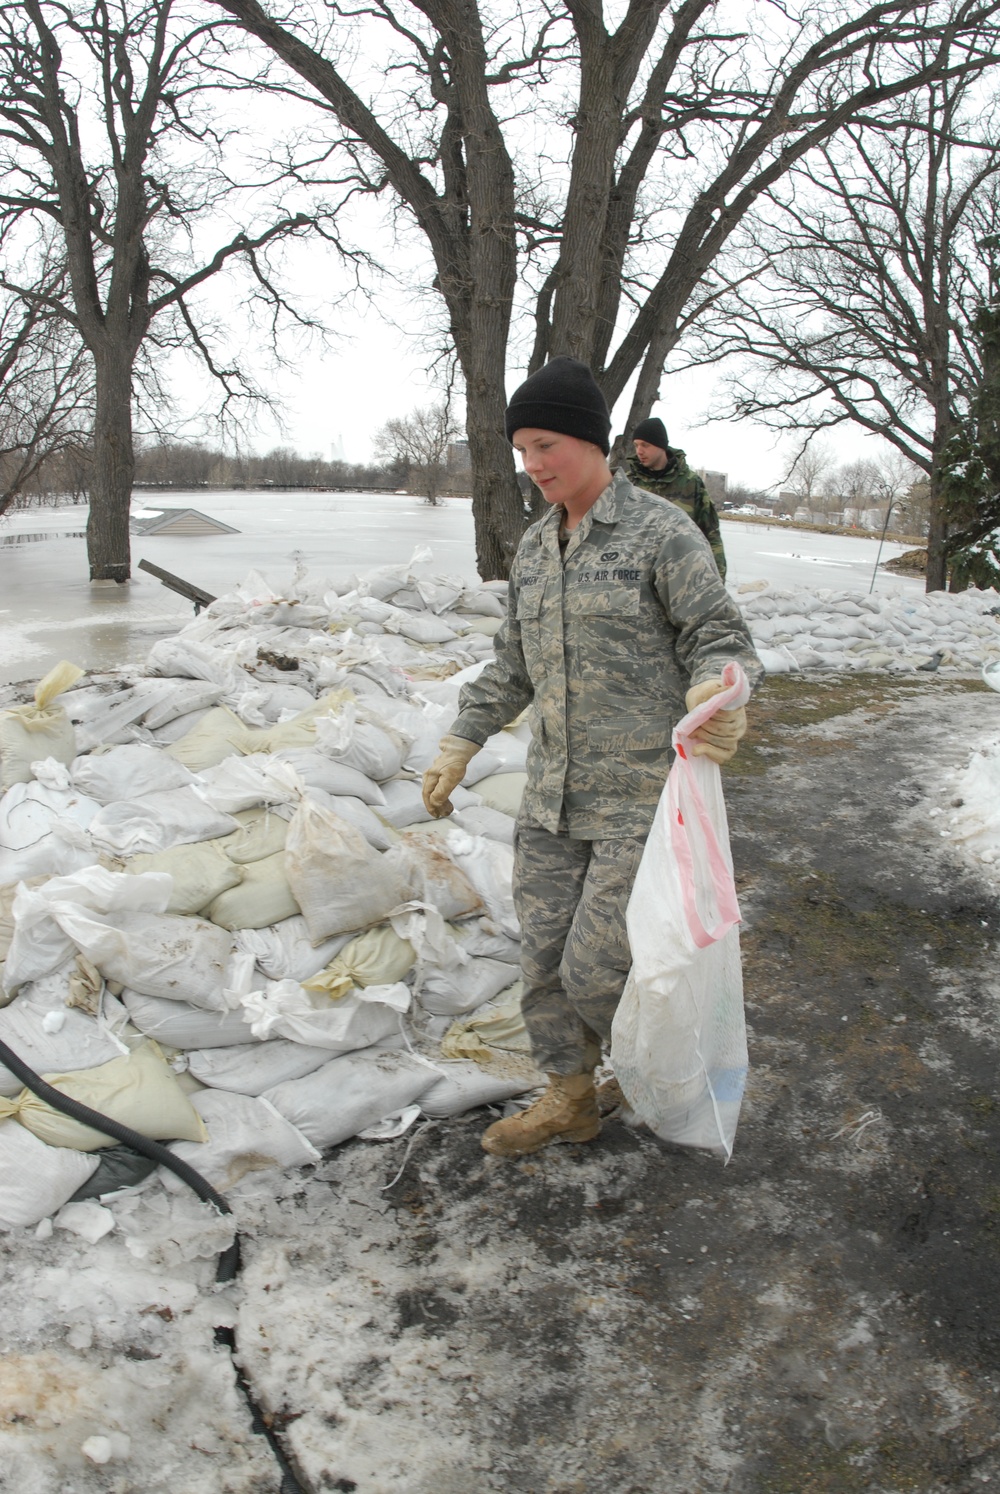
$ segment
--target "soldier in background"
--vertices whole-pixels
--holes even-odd
[[[488,1127],[482,1145],[495,1156],[522,1156],[557,1140],[586,1141],[601,1127],[594,1078],[631,962],[624,911],[669,767],[672,729],[683,714],[722,689],[722,666],[736,659],[753,683],[762,672],[741,613],[723,585],[704,536],[679,507],[634,487],[622,471],[612,475],[608,463],[610,419],[603,396],[586,365],[560,356],[535,373],[514,393],[506,413],[506,432],[550,508],[522,537],[510,574],[507,619],[495,638],[495,657],[459,696],[459,713],[423,781],[424,805],[436,818],[452,811],[449,795],[484,742],[529,707],[532,732],[525,791],[515,831],[514,899],[522,927],[523,1013],[536,1063],[548,1074],[549,1088],[531,1108]],[[698,732],[694,752],[728,762],[746,728],[743,708],[719,713]]]
[[[651,417],[639,423],[633,434],[634,456],[629,458],[627,464],[628,475],[635,486],[669,500],[681,508],[697,525],[709,542],[721,577],[726,578],[726,564],[717,510],[709,497],[703,479],[689,469],[683,449],[670,448],[663,421],[657,417]]]

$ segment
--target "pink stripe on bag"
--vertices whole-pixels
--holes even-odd
[[[727,689],[698,707],[679,723],[672,736],[676,756],[666,784],[671,843],[678,865],[683,906],[691,936],[699,949],[723,938],[741,919],[734,879],[698,786],[685,746],[691,734],[716,712],[744,702],[750,693],[744,673],[737,664],[729,662],[721,674]],[[712,929],[706,928],[697,906],[692,845],[681,807],[682,789],[704,837],[707,868],[721,920]]]

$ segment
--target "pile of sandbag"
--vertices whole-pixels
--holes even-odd
[[[257,573],[177,634],[154,645],[145,670],[79,680],[80,670],[63,665],[40,683],[34,701],[0,713],[0,988],[0,1039],[51,1084],[110,1117],[169,1144],[218,1187],[230,1187],[251,1170],[301,1165],[353,1135],[397,1135],[419,1115],[446,1117],[536,1086],[518,1010],[519,930],[511,896],[513,822],[525,780],[526,726],[500,732],[474,760],[451,821],[429,821],[421,799],[420,781],[454,715],[459,690],[489,656],[505,611],[505,587],[417,577],[413,562],[356,578],[341,594],[300,572],[288,595],[278,596]],[[0,1065],[0,1224],[32,1225],[64,1205],[141,1179],[149,1166],[50,1106]]]
[[[907,592],[892,596],[870,595],[851,591],[778,589],[763,581],[737,587],[737,596],[763,665],[769,673],[814,669],[833,670],[977,670],[1000,657],[1000,615],[997,592],[972,589],[959,594]]]

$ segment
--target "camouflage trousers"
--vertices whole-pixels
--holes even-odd
[[[631,962],[624,915],[647,835],[589,841],[546,830],[529,821],[519,822],[515,830],[513,892],[522,931],[521,961],[524,992],[521,1005],[535,1061],[544,1072],[571,1075],[591,1069],[600,1061],[601,1047],[609,1041],[612,1022]]]

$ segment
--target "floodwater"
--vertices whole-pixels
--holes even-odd
[[[447,573],[471,580],[476,576],[472,515],[469,500],[448,499],[434,509],[408,495],[204,491],[141,495],[146,509],[193,507],[240,531],[216,536],[132,536],[133,580],[125,586],[87,581],[84,507],[18,512],[0,523],[0,561],[0,683],[38,679],[59,659],[66,658],[94,671],[142,661],[155,639],[174,632],[194,615],[191,604],[136,567],[143,558],[218,596],[232,589],[252,568],[263,572],[278,591],[288,585],[298,560],[340,588],[355,571],[408,560],[418,545],[430,546],[434,558],[418,568],[420,574]],[[878,541],[723,520],[730,588],[765,579],[777,586],[869,590],[878,549]],[[921,582],[882,573],[874,580],[877,593],[923,588]],[[901,545],[885,544],[882,559],[901,553]]]

